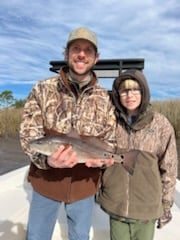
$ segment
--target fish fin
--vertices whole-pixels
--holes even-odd
[[[114,152],[114,148],[107,143],[102,140],[98,137],[92,136],[82,135],[78,134],[78,132],[74,129],[66,135],[69,137],[72,137],[78,139],[79,139],[88,144],[92,144],[91,145],[110,152]]]
[[[99,149],[113,153],[114,153],[114,148],[110,145],[99,138],[94,136],[88,136],[80,135],[81,140],[92,146],[99,148]]]
[[[52,137],[57,136],[57,137],[60,136],[66,136],[75,138],[80,139],[80,136],[76,130],[74,129],[68,133],[66,134],[67,133],[62,133],[57,131],[53,129],[47,129],[43,130],[45,131],[45,136],[51,136],[49,137],[54,136]]]
[[[81,139],[80,134],[79,136],[78,132],[74,129],[72,130],[68,133],[65,135],[72,138]]]

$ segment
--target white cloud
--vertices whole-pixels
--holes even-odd
[[[180,70],[179,66],[180,56],[180,51],[178,46],[180,41],[180,15],[179,17],[180,3],[178,0],[146,0],[148,1],[132,0],[121,1],[115,0],[100,0],[94,1],[72,0],[71,3],[63,0],[40,0],[38,1],[32,0],[28,2],[24,0],[13,0],[9,1],[1,0],[0,7],[0,50],[1,54],[0,63],[0,90],[9,86],[4,84],[17,84],[17,96],[20,94],[18,84],[32,84],[41,79],[54,74],[49,71],[49,61],[54,60],[63,59],[63,51],[69,32],[74,28],[81,26],[87,26],[93,30],[98,34],[100,58],[145,58],[145,72],[154,96],[169,98],[180,95],[177,87],[179,83]],[[169,84],[169,87],[162,88],[163,83]],[[28,93],[24,92],[25,97]]]

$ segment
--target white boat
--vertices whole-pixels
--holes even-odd
[[[10,172],[1,176],[0,177],[0,240],[24,240],[25,238],[26,226],[29,207],[29,203],[31,198],[31,186],[26,180],[27,171],[28,167],[23,167],[21,168]],[[161,229],[157,229],[155,232],[155,236],[154,240],[175,240],[179,239],[180,235],[180,230],[179,226],[180,220],[180,181],[177,180],[175,196],[175,202],[172,209],[173,219],[168,225]],[[90,240],[109,240],[109,230],[108,215],[101,210],[99,206],[95,204],[93,216],[93,220],[90,235]],[[67,227],[65,213],[62,205],[60,209],[59,216],[54,231],[52,240],[67,240]]]

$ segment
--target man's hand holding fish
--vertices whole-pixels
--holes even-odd
[[[112,159],[87,159],[85,163],[87,167],[108,167],[114,164],[114,160]]]
[[[61,145],[60,146],[57,151],[55,151],[52,155],[48,157],[48,165],[54,168],[71,168],[75,166],[78,162],[77,158],[77,154],[76,152],[72,150],[72,146],[68,146],[67,149],[65,146]]]

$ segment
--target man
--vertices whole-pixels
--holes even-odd
[[[59,75],[39,82],[34,86],[26,102],[20,128],[20,139],[23,150],[31,158],[31,163],[28,178],[33,188],[33,192],[29,215],[27,234],[27,240],[50,240],[52,236],[53,231],[57,217],[59,207],[62,202],[64,203],[67,216],[68,228],[68,235],[70,240],[88,240],[91,221],[92,210],[94,201],[94,195],[98,190],[101,173],[100,167],[104,164],[104,160],[91,159],[87,160],[86,164],[78,164],[78,159],[76,154],[71,147],[66,149],[62,146],[50,157],[33,152],[28,144],[29,140],[35,139],[47,135],[51,135],[59,133],[67,134],[74,130],[81,135],[94,136],[99,137],[104,141],[109,143],[113,141],[115,121],[114,110],[106,91],[97,84],[97,78],[92,69],[98,60],[98,47],[96,34],[87,28],[78,28],[70,33],[66,46],[64,54],[67,61],[67,66],[61,67]],[[109,166],[114,162],[110,159],[105,162]]]

